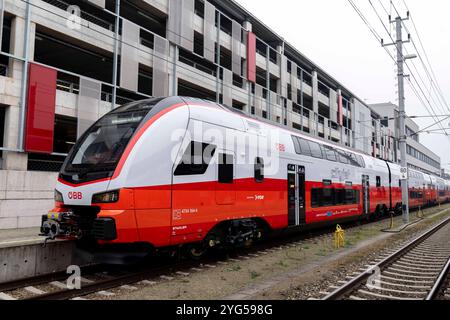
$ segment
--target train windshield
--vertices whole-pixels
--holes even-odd
[[[131,105],[122,107],[106,115],[88,130],[76,144],[72,153],[68,161],[64,171],[68,173],[75,173],[80,176],[91,173],[106,172],[110,173],[114,171],[124,151],[136,130],[155,104],[135,105]]]

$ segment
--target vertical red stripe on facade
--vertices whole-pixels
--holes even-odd
[[[248,32],[247,45],[247,79],[251,82],[255,83],[256,81],[256,37],[254,33],[250,32]]]
[[[343,100],[342,95],[338,95],[338,117],[339,125],[342,126],[343,124]]]
[[[55,114],[56,92],[56,87],[57,71],[53,69],[32,63],[29,63],[29,70],[27,106],[25,140],[25,151],[29,152],[44,153],[53,153],[54,128]]]

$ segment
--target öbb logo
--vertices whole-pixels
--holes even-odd
[[[81,200],[83,199],[83,195],[82,192],[69,192],[68,194],[68,198],[71,200]]]

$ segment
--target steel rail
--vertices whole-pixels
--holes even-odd
[[[29,286],[39,285],[55,281],[66,279],[69,275],[64,271],[57,272],[48,274],[44,274],[36,276],[19,279],[6,282],[0,283],[0,292],[6,291],[10,291]],[[97,265],[92,265],[86,266],[81,268],[82,274],[90,274],[104,270],[104,266],[96,264]]]
[[[358,287],[368,280],[375,272],[376,268],[382,269],[393,262],[397,260],[404,255],[424,241],[429,238],[438,231],[449,223],[450,223],[450,217],[449,217],[443,221],[429,230],[414,239],[395,252],[384,259],[375,265],[371,268],[365,271],[345,284],[340,287],[323,298],[322,300],[339,300],[343,298],[347,295],[354,291],[354,289]]]
[[[449,259],[444,267],[441,272],[433,287],[425,300],[436,300],[442,292],[444,290],[444,286],[447,282],[448,277],[450,273],[450,259]]]
[[[24,300],[68,300],[77,297],[81,297],[104,290],[106,290],[141,281],[151,277],[152,278],[156,277],[165,273],[172,267],[177,267],[178,270],[183,268],[177,263],[171,263],[173,264],[160,266],[144,271],[124,275],[104,280],[98,281],[88,284],[83,285],[80,289],[66,289],[35,296],[23,299]],[[188,265],[192,268],[192,263]]]

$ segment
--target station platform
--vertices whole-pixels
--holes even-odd
[[[45,238],[39,236],[40,230],[37,226],[36,228],[14,229],[0,230],[0,248],[28,245],[39,244],[43,244]]]
[[[54,272],[60,272],[66,270],[69,265],[85,265],[86,263],[80,260],[75,253],[75,244],[71,241],[50,241],[44,246],[44,237],[39,236],[40,228],[28,228],[22,229],[0,230],[0,283],[21,279]]]

